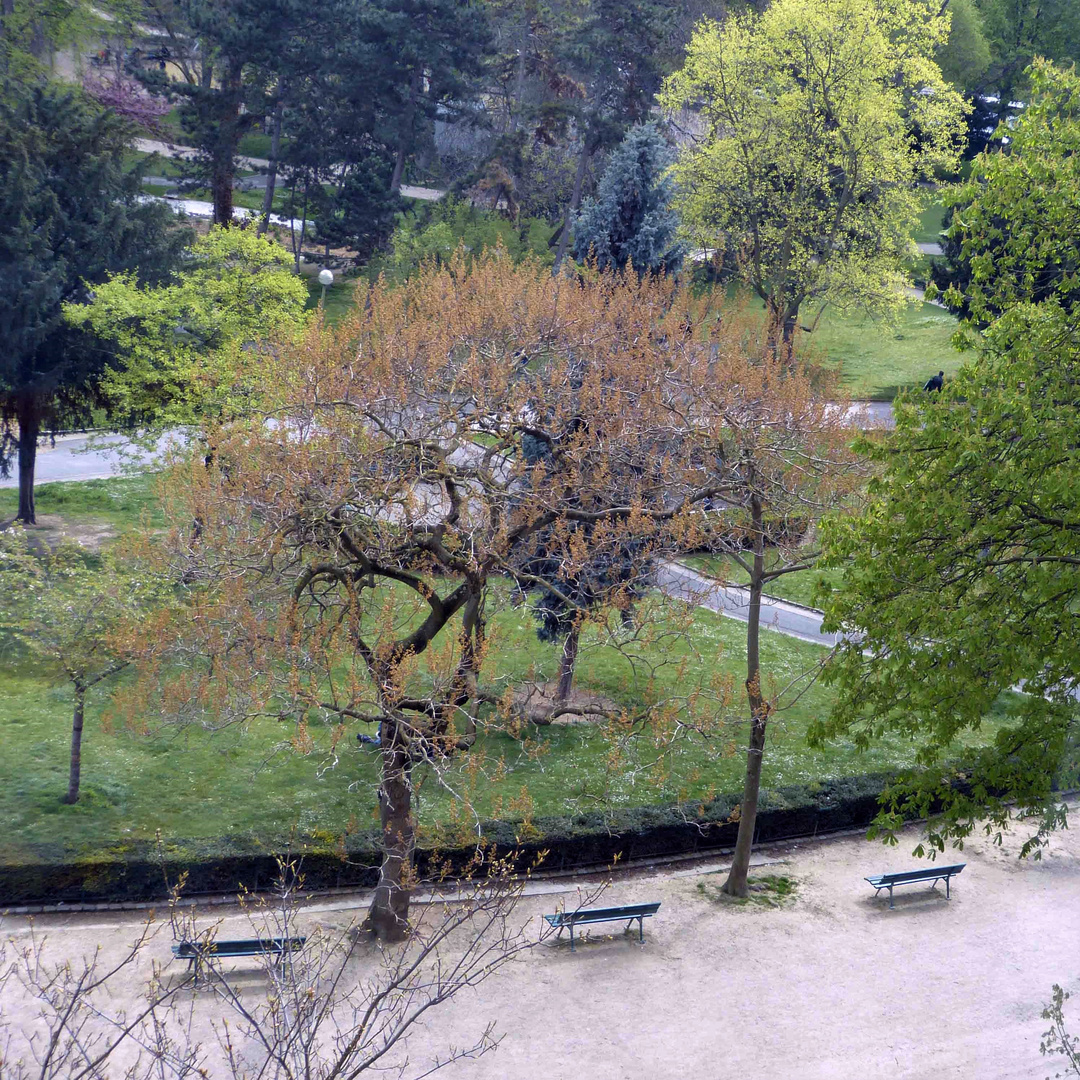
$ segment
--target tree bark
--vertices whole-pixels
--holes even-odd
[[[81,745],[83,729],[86,687],[77,681],[75,685],[75,696],[71,742],[68,789],[66,795],[62,797],[61,802],[68,805],[77,803],[79,796],[81,769]]]
[[[399,144],[390,186],[391,192],[396,193],[400,190],[406,158],[412,141],[412,134],[420,88],[421,73],[418,69],[413,75],[410,81],[409,100],[404,114],[400,131]]]
[[[588,132],[583,137],[583,145],[577,168],[571,200],[567,207],[563,221],[559,244],[552,270],[553,275],[558,273],[567,249],[571,228],[572,219],[579,208],[583,186],[585,173],[591,153],[589,146]]]
[[[19,428],[18,452],[19,502],[17,519],[27,524],[36,524],[34,490],[36,454],[41,424],[41,418],[37,400],[31,394],[18,399],[16,416]]]
[[[378,939],[389,942],[405,940],[409,933],[408,919],[412,885],[412,857],[415,844],[415,823],[411,803],[411,762],[397,721],[384,720],[381,726],[380,739],[382,746],[383,776],[379,791],[379,808],[382,831],[383,857],[378,883],[366,923]]]
[[[241,122],[242,64],[232,62],[226,69],[223,81],[222,92],[224,96],[212,161],[211,189],[214,211],[214,223],[226,226],[232,224],[234,209],[235,160],[240,137]]]
[[[763,589],[764,549],[763,508],[760,498],[754,496],[750,499],[755,545],[747,625],[747,675],[746,684],[751,716],[751,731],[736,845],[731,868],[722,889],[728,896],[745,897],[748,893],[748,874],[755,830],[769,706],[761,692],[760,652],[759,648],[761,599]]]
[[[279,101],[274,115],[269,164],[267,174],[267,181],[258,233],[262,237],[267,231],[275,193],[277,169],[280,148],[283,114],[283,102]]]
[[[576,620],[564,641],[560,665],[560,673],[556,696],[558,703],[566,700],[571,691],[579,645],[580,633],[580,628]]]

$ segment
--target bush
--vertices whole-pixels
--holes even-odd
[[[400,214],[391,238],[389,254],[372,262],[368,270],[400,281],[410,277],[424,262],[449,260],[461,245],[469,256],[478,255],[486,249],[501,245],[515,262],[531,255],[549,263],[554,259],[547,243],[555,229],[536,218],[521,218],[515,223],[504,217],[474,207],[467,202],[448,196],[427,208]]]

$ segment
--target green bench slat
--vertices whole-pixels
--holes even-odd
[[[627,920],[652,916],[659,910],[660,902],[647,904],[623,906],[624,907],[580,909],[573,911],[567,911],[544,916],[551,926],[556,927],[570,926],[571,924]]]
[[[884,887],[890,884],[902,884],[932,879],[942,879],[947,876],[955,876],[962,871],[966,864],[954,864],[956,865],[927,868],[912,871],[884,874],[866,878],[866,880],[877,887]]]

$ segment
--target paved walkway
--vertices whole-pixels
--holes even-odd
[[[750,590],[741,586],[721,583],[678,562],[664,561],[658,568],[655,575],[657,586],[668,595],[742,621],[748,621]],[[761,626],[815,644],[831,647],[841,640],[843,635],[821,632],[822,615],[820,611],[770,596],[762,596]]]
[[[136,149],[145,153],[155,153],[165,157],[188,159],[194,157],[196,152],[193,148],[173,145],[156,140],[137,139],[134,143]],[[443,190],[413,185],[401,184],[400,191],[402,197],[428,201],[437,201],[447,193]],[[263,158],[247,156],[237,156],[236,161],[243,168],[259,170],[269,169],[270,161]],[[193,216],[204,216],[199,213],[193,213]],[[212,204],[200,204],[211,207],[212,217]]]

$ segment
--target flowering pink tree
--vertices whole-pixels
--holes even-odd
[[[158,135],[162,134],[161,118],[169,111],[169,105],[163,98],[150,94],[140,83],[117,72],[111,72],[106,74],[85,74],[82,83],[84,90],[91,98],[150,133]]]

